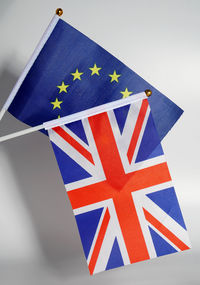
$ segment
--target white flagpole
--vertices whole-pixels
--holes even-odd
[[[61,16],[63,12],[61,8],[56,9],[56,13],[53,17],[50,23],[44,33],[41,39],[35,49],[33,53],[25,67],[23,71],[12,90],[4,105],[3,106],[1,111],[0,112],[0,120],[2,119],[5,113],[8,109],[15,97],[18,91],[24,80],[31,68],[34,63],[40,52],[44,46],[55,27],[59,19],[59,16]]]
[[[33,132],[40,130],[44,128],[44,125],[42,124],[40,125],[39,125],[35,127],[28,128],[24,130],[20,131],[7,135],[0,137],[0,142],[3,142],[9,140],[13,138],[19,137]]]
[[[66,124],[86,118],[105,112],[107,112],[114,109],[122,107],[135,102],[139,100],[145,99],[151,95],[151,91],[149,90],[144,91],[146,92],[139,93],[124,99],[120,99],[112,102],[100,105],[86,110],[69,115],[61,118],[45,122],[43,124],[20,131],[4,136],[0,137],[0,142],[6,141],[10,139],[14,138],[27,134],[43,129],[47,130],[61,125]]]

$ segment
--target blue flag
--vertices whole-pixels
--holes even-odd
[[[149,101],[156,126],[161,140],[165,136],[181,115],[183,111],[176,105],[142,78],[112,55],[97,44],[62,20],[59,19],[49,37],[22,83],[13,101],[8,110],[11,114],[21,121],[31,126],[39,125],[47,121],[55,119],[109,102],[128,97],[140,92],[144,92],[147,89],[151,89],[152,95],[149,99]]]

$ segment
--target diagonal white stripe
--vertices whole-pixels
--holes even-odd
[[[121,230],[116,213],[116,212],[112,198],[104,201],[93,204],[79,208],[74,210],[74,215],[80,214],[97,209],[103,207],[104,207],[104,211],[103,211],[101,219],[98,226],[96,234],[91,247],[89,256],[88,257],[88,265],[91,258],[96,242],[98,235],[106,209],[108,208],[110,215],[110,219],[108,227],[103,241],[95,268],[94,273],[96,273],[105,270],[106,267],[108,262],[113,245],[115,238],[117,238],[118,243],[124,264],[124,265],[129,264],[130,264],[130,262],[126,247]]]
[[[89,152],[90,152],[90,148],[89,145],[88,145],[83,141],[74,133],[66,126],[64,125],[60,127],[67,133],[75,140],[83,147]]]
[[[50,134],[50,138],[52,142],[56,144],[59,148],[69,156],[83,168],[90,174],[93,175],[95,175],[95,165],[94,165],[90,162],[82,155],[76,150],[67,142],[60,136],[55,132],[52,129],[52,131]]]
[[[181,251],[177,246],[173,244],[170,240],[159,231],[151,224],[148,222],[147,223],[149,227],[150,227],[160,236],[169,244],[176,250],[179,252]]]
[[[145,195],[142,203],[144,208],[153,216],[170,231],[176,236],[184,243],[188,246],[190,246],[190,243],[187,231],[172,218],[157,205],[149,198]]]
[[[149,117],[150,111],[150,107],[148,106],[145,116],[142,126],[137,142],[136,146],[132,159],[131,165],[135,164],[135,160],[136,160],[140,145],[143,137],[147,122]]]
[[[91,129],[89,124],[88,119],[83,119],[82,122],[88,142],[89,146],[87,145],[78,138],[74,133],[65,126],[62,126],[63,130],[67,132],[70,135],[88,151],[91,153],[93,160],[95,165],[94,165],[87,160],[84,156],[75,149],[55,132],[53,130],[49,130],[49,133],[50,139],[68,155],[89,173],[92,175],[91,177],[76,181],[65,185],[67,191],[69,191],[82,187],[103,181],[106,179],[105,176],[101,162],[98,154],[96,146]]]
[[[167,228],[184,243],[188,246],[190,247],[190,242],[188,234],[186,230],[181,226],[172,218],[149,198],[145,195],[172,187],[173,187],[171,180],[170,182],[168,182],[157,185],[143,189],[137,192],[132,193],[132,196],[137,209],[137,211],[141,226],[143,233],[148,249],[151,258],[155,257],[156,255],[153,243],[148,227],[149,223],[145,218],[143,210],[143,208],[145,209],[154,217]],[[173,247],[178,248],[174,245],[173,243]],[[166,237],[164,239],[168,240]]]
[[[127,118],[125,125],[125,127],[123,132],[121,135],[119,128],[115,115],[113,111],[109,111],[108,114],[111,126],[112,126],[113,132],[118,148],[120,156],[124,169],[125,173],[128,173],[142,169],[162,163],[166,161],[165,157],[166,156],[162,155],[144,160],[145,161],[135,163],[135,160],[137,156],[141,142],[146,126],[149,116],[150,112],[150,108],[148,105],[148,107],[143,124],[137,143],[131,165],[129,163],[127,155],[128,147],[129,147],[132,136],[139,113],[142,102],[141,101],[134,103],[134,106],[131,105]]]
[[[113,231],[113,228],[112,221],[110,220],[107,228],[103,242],[101,247],[97,261],[94,269],[94,273],[97,273],[105,270],[109,259],[112,248],[115,238],[115,231]]]
[[[143,101],[141,100],[142,101],[138,101],[133,104],[130,105],[130,108],[127,117],[124,127],[122,135],[122,141],[124,145],[125,154],[126,153],[127,153],[130,143],[135,127],[138,117],[141,107]]]

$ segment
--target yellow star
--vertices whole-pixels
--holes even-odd
[[[53,103],[53,110],[56,108],[62,109],[61,108],[60,104],[64,102],[63,101],[59,101],[56,97],[56,100],[54,102],[50,102],[52,105]]]
[[[126,91],[122,91],[119,93],[123,94],[123,98],[125,98],[130,97],[128,96],[134,92],[128,91],[127,87],[125,90]]]
[[[81,77],[80,77],[83,73],[84,72],[79,72],[77,68],[75,73],[70,73],[72,74],[74,78],[73,77],[73,81],[77,79],[81,80]]]
[[[58,119],[61,118],[60,114],[59,116],[58,114]]]
[[[69,87],[69,85],[65,85],[64,81],[61,82],[63,83],[59,86],[57,86],[60,90],[59,89],[59,93],[63,92],[67,93],[67,89],[66,91],[67,87]]]
[[[111,76],[111,81],[110,82],[116,81],[117,83],[118,81],[118,77],[122,76],[120,74],[116,74],[116,70],[114,70],[113,74],[109,74],[110,78]]]
[[[99,75],[99,70],[103,69],[101,67],[97,67],[96,64],[96,62],[93,67],[89,68],[92,72],[91,75],[91,76],[95,74]]]

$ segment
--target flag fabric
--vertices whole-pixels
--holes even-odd
[[[53,128],[48,131],[49,135],[66,189],[72,206],[90,273],[91,274],[129,264],[189,249],[190,245],[186,228],[171,179],[166,161],[147,98],[142,97],[131,104],[64,125]]]
[[[155,88],[116,58],[90,39],[62,20],[59,19],[29,71],[22,83],[13,101],[8,110],[13,116],[31,126],[39,125],[47,121],[71,114],[106,103],[130,96],[148,89],[152,89],[152,95],[149,101],[152,110],[152,114],[161,140],[171,128],[181,115],[183,111],[175,104]]]

